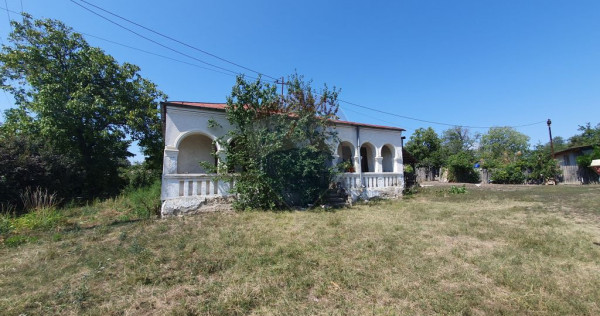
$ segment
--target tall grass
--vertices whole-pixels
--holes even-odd
[[[21,200],[25,211],[38,210],[51,209],[57,207],[62,201],[55,192],[49,192],[48,189],[43,189],[40,187],[35,188],[27,187],[20,195]]]

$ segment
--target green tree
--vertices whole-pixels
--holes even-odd
[[[314,93],[309,83],[305,83],[301,76],[293,75],[288,78],[287,93],[283,98],[277,94],[276,86],[263,82],[260,78],[252,83],[239,76],[227,101],[226,115],[233,128],[226,137],[233,141],[219,140],[226,153],[226,166],[221,166],[220,170],[237,170],[232,176],[235,180],[232,192],[239,196],[233,205],[239,209],[255,208],[262,209],[273,209],[284,208],[291,205],[304,205],[316,202],[327,189],[334,174],[333,168],[328,166],[332,159],[331,145],[337,138],[335,131],[331,127],[338,108],[337,98],[338,92],[334,89],[330,90],[325,86],[324,90],[318,94]]]
[[[438,168],[443,165],[442,143],[437,133],[430,127],[426,129],[422,128],[417,129],[411,136],[405,147],[417,160],[417,167],[424,167],[429,169]]]
[[[473,167],[477,159],[475,156],[473,149],[476,139],[476,138],[472,136],[467,128],[456,126],[444,131],[442,135],[442,149],[444,160],[444,164],[448,171],[448,180],[452,182],[479,182],[479,175]]]
[[[552,138],[553,141],[554,150],[555,152],[560,151],[566,149],[569,147],[568,143],[563,137],[559,136],[556,136]],[[550,144],[548,141],[544,147],[550,148]]]
[[[596,145],[600,144],[600,122],[593,128],[589,122],[583,126],[579,126],[578,130],[581,132],[580,134],[573,136],[569,139],[570,147],[590,145]]]
[[[577,164],[582,168],[589,168],[590,164],[591,164],[592,160],[600,159],[600,146],[594,146],[592,152],[580,156],[576,158]]]
[[[472,150],[476,140],[470,133],[469,129],[460,126],[456,126],[448,129],[443,132],[442,137],[442,146],[446,154],[450,155],[454,155],[463,152]]]
[[[540,144],[536,145],[535,149],[527,153],[525,157],[525,166],[529,171],[528,180],[538,183],[544,183],[548,179],[558,177],[562,172],[556,160],[551,157],[551,151],[549,143],[543,145]]]
[[[481,136],[479,147],[479,153],[482,160],[482,166],[489,168],[499,167],[505,165],[517,162],[526,152],[529,146],[529,137],[521,133],[510,127],[493,127],[485,134]]]
[[[0,69],[2,88],[13,94],[17,107],[6,112],[6,122],[2,126],[2,133],[13,135],[26,134],[43,140],[57,152],[68,157],[68,161],[74,161],[77,172],[82,174],[81,194],[88,197],[115,192],[119,187],[118,168],[127,164],[128,148],[132,141],[136,141],[155,168],[160,168],[162,144],[158,101],[166,97],[153,83],[141,77],[137,66],[127,63],[121,64],[98,48],[90,46],[81,35],[57,20],[34,20],[25,13],[22,23],[12,21],[13,30],[9,37],[10,46],[3,46],[0,56]]]

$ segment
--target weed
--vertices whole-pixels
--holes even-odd
[[[4,244],[9,247],[17,247],[23,244],[37,240],[37,238],[29,236],[19,235],[14,235],[9,237],[4,240]]]
[[[155,181],[151,186],[127,190],[123,195],[123,199],[125,200],[125,204],[131,209],[133,214],[136,218],[145,219],[153,217],[158,217],[160,214],[160,193],[161,185],[160,181]]]
[[[8,234],[14,230],[13,217],[9,214],[5,213],[1,213],[3,214],[0,214],[0,235],[4,234]]]
[[[464,184],[462,187],[458,187],[453,185],[448,189],[448,193],[453,194],[463,194],[467,193],[467,190]]]
[[[37,209],[19,217],[15,218],[13,222],[16,231],[49,230],[58,226],[62,222],[64,221],[64,216],[57,210],[53,208],[40,208],[42,209]]]
[[[47,191],[49,189],[43,189],[39,187],[32,189],[31,187],[27,187],[20,195],[24,210],[29,211],[34,210],[49,209],[54,208],[61,203],[61,199],[58,198],[56,193]]]

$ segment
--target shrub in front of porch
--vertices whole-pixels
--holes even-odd
[[[305,83],[300,75],[293,75],[288,78],[286,96],[277,95],[277,86],[263,82],[260,78],[253,82],[246,81],[243,77],[238,77],[227,103],[226,115],[233,128],[226,137],[218,140],[226,155],[226,166],[220,166],[221,170],[237,170],[231,176],[235,182],[231,192],[238,197],[234,203],[235,209],[279,209],[316,203],[326,191],[334,175],[334,169],[328,166],[333,154],[330,144],[338,138],[329,120],[335,117],[338,107],[336,89],[330,90],[326,87],[319,93],[314,93],[309,83]]]

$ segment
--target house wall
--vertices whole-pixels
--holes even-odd
[[[369,169],[373,172],[384,172],[382,150],[383,147],[387,145],[393,155],[386,166],[387,172],[403,173],[402,144],[401,138],[403,134],[399,131],[373,128],[368,127],[338,124],[336,128],[340,142],[346,142],[352,145],[352,150],[354,153],[354,166],[357,173],[361,168],[360,161],[360,150],[357,150],[358,144],[362,145],[367,143],[373,146],[374,151],[370,152],[371,158]],[[338,153],[335,158],[340,158],[335,162],[341,162],[341,158]],[[338,148],[336,143],[334,148]],[[357,135],[357,127],[358,129],[358,138]]]
[[[576,157],[579,156],[574,152],[569,152],[564,154],[558,155],[555,158],[561,167],[562,166],[575,166],[577,165],[576,161]]]

